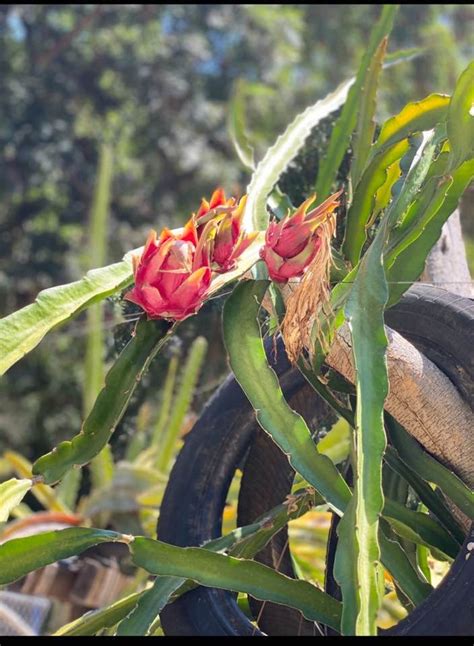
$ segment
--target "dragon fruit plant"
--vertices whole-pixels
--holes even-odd
[[[459,520],[446,507],[442,518],[435,507],[414,516],[405,507],[384,497],[382,464],[387,457],[383,412],[389,392],[387,364],[390,360],[384,313],[423,272],[426,258],[474,174],[474,124],[473,110],[474,62],[464,70],[451,94],[433,94],[409,104],[374,130],[377,87],[397,6],[386,4],[371,34],[357,75],[298,115],[255,167],[248,163],[251,176],[245,195],[228,198],[220,187],[177,230],[151,231],[144,247],[129,252],[121,262],[89,272],[83,280],[42,292],[34,303],[0,320],[0,367],[3,374],[54,328],[110,294],[121,294],[143,310],[131,338],[105,377],[105,382],[77,435],[35,460],[32,478],[12,479],[0,485],[0,516],[4,520],[32,487],[56,485],[72,470],[86,465],[106,447],[147,367],[187,317],[198,316],[202,305],[215,294],[233,287],[224,307],[224,337],[231,368],[256,413],[259,424],[282,449],[311,492],[341,518],[334,573],[342,591],[342,602],[306,581],[293,580],[254,561],[235,549],[245,537],[261,548],[282,525],[263,521],[194,548],[176,547],[151,538],[83,526],[14,539],[0,544],[0,584],[9,583],[33,570],[103,542],[125,542],[135,566],[157,576],[151,588],[140,591],[103,614],[103,626],[117,625],[117,634],[152,633],[163,605],[196,584],[232,590],[296,608],[306,617],[345,635],[375,635],[385,580],[391,580],[407,608],[414,608],[432,592],[427,572],[394,536],[410,537],[411,542],[453,559],[459,546]],[[351,482],[315,444],[306,423],[287,403],[265,353],[262,336],[269,330],[282,335],[288,356],[340,416],[351,423]],[[324,118],[341,109],[320,162],[316,183],[301,204],[293,205],[277,184],[309,135]],[[474,504],[468,482],[455,475],[456,462],[444,469],[441,456],[429,449],[444,477],[433,480],[467,516],[474,517]],[[322,368],[324,362],[354,381],[357,403],[340,393]],[[351,168],[344,182],[336,181],[338,170],[350,147]],[[342,370],[336,344],[350,350],[346,357],[353,373]],[[308,508],[287,505],[285,521]],[[429,475],[415,474],[431,492]],[[92,618],[84,618],[80,629],[86,631]],[[269,512],[269,518],[282,518],[280,510]],[[413,473],[406,463],[399,477]],[[246,138],[244,133],[234,129],[234,137]],[[157,612],[149,613],[151,597]]]
[[[125,294],[125,298],[139,305],[151,320],[161,318],[179,322],[196,313],[203,304],[209,291],[213,275],[222,274],[234,268],[242,254],[257,238],[258,232],[245,233],[241,223],[246,196],[242,197],[237,206],[235,198],[231,198],[226,202],[222,189],[215,189],[209,204],[204,198],[197,215],[192,215],[179,234],[164,228],[158,239],[155,231],[151,231],[141,256],[134,255],[132,259],[134,271],[134,288]],[[326,230],[323,225],[332,217],[338,204],[339,191],[306,215],[307,207],[315,200],[315,196],[310,197],[293,213],[289,212],[281,222],[270,221],[264,241],[258,253],[267,266],[269,277],[277,283],[286,283],[291,278],[300,278],[317,255],[322,245],[322,237]]]

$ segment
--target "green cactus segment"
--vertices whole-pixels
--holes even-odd
[[[206,549],[193,547],[183,548],[142,537],[137,537],[130,546],[134,563],[153,574],[174,577],[186,577],[206,586],[248,593],[258,599],[270,601],[299,609],[308,620],[318,621],[338,630],[341,616],[341,604],[309,582],[292,579],[262,564],[249,560],[237,558],[212,552]]]
[[[326,456],[318,452],[304,419],[289,406],[284,397],[276,375],[267,361],[259,324],[257,319],[261,301],[268,287],[268,281],[248,281],[240,283],[226,303],[224,311],[224,337],[230,359],[230,363],[236,378],[256,411],[257,421],[288,456],[292,465],[328,502],[338,513],[342,513],[350,497],[350,489],[330,459]]]
[[[127,537],[112,531],[75,527],[62,530],[47,532],[21,538],[8,540],[0,546],[0,585],[8,584],[35,570],[62,559],[77,555],[89,548],[100,543],[111,542],[127,542]]]
[[[33,474],[42,475],[46,483],[54,483],[61,479],[70,468],[87,464],[105,446],[123,415],[136,386],[151,361],[164,344],[169,336],[164,322],[146,321],[142,319],[137,326],[135,335],[125,348],[106,376],[104,388],[100,392],[90,413],[83,425],[81,432],[70,441],[62,442],[51,452],[39,458],[33,465]]]

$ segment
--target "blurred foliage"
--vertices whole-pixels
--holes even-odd
[[[143,242],[150,227],[179,226],[217,184],[224,186],[228,192],[242,194],[248,178],[234,151],[226,130],[227,104],[237,79],[241,79],[251,137],[257,159],[296,113],[355,72],[369,30],[381,10],[378,5],[1,5],[0,9],[0,114],[0,317],[30,303],[40,289],[81,277],[87,250],[87,220],[91,207],[101,142],[112,141],[115,153],[107,253],[110,262]],[[10,370],[0,385],[0,446],[19,450],[29,457],[41,455],[54,444],[75,434],[81,425],[81,388],[88,323],[83,315],[65,329],[45,339],[37,349]],[[391,39],[390,51],[418,46],[426,50],[416,59],[384,71],[379,119],[401,108],[409,99],[420,98],[434,91],[449,92],[472,50],[473,9],[468,5],[402,5]],[[197,410],[227,370],[220,334],[220,298],[207,303],[198,322],[192,318],[183,325],[180,337],[154,364],[138,390],[116,437],[114,449],[119,458],[135,429],[137,413],[146,397],[156,411],[169,357],[201,333],[210,342],[201,388],[193,403]],[[133,310],[124,313],[116,301],[107,302],[104,315],[106,359],[115,357],[117,336],[131,334]],[[296,196],[306,187],[284,187]]]

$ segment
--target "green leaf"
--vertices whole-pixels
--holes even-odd
[[[358,544],[354,534],[356,527],[356,501],[353,495],[337,528],[338,540],[334,564],[334,576],[340,587],[342,593],[343,605],[341,624],[341,635],[355,634],[355,627],[359,611],[361,607],[361,596],[358,572]]]
[[[411,206],[406,218],[411,222],[411,226],[403,226],[406,220],[402,221],[402,231],[393,231],[397,236],[387,251],[386,261],[387,265],[387,277],[390,284],[390,292],[389,305],[396,303],[413,282],[418,279],[424,270],[426,260],[430,251],[440,237],[443,226],[455,209],[461,197],[474,176],[474,159],[465,162],[448,177],[433,177],[426,183],[417,199]]]
[[[46,532],[22,538],[12,539],[0,545],[0,585],[10,583],[34,570],[63,559],[79,554],[90,547],[105,542],[128,542],[128,537],[113,531],[76,527],[68,529]]]
[[[33,485],[32,479],[20,479],[12,478],[0,484],[0,524],[7,521],[11,511],[20,503],[26,494],[31,488]]]
[[[356,561],[351,565],[353,581],[344,575],[341,585],[344,603],[342,624],[343,634],[376,635],[376,617],[380,601],[376,565],[381,557],[378,541],[378,520],[384,505],[381,467],[386,441],[383,418],[384,401],[388,391],[386,356],[387,340],[384,327],[384,310],[388,295],[383,263],[383,248],[386,236],[383,227],[376,237],[362,260],[351,292],[345,307],[345,312],[351,333],[356,377],[357,401],[355,435],[355,480],[354,495],[349,514],[344,516],[339,526],[339,534],[344,544],[352,543],[350,550]],[[337,560],[343,547],[338,548]],[[349,595],[349,604],[345,601]]]
[[[103,268],[89,271],[83,279],[69,284],[43,290],[38,296],[35,302],[0,320],[0,374],[4,374],[9,368],[37,345],[50,330],[71,318],[86,307],[122,289],[132,282],[132,273],[131,260],[125,260]]]
[[[375,203],[379,190],[387,184],[389,177],[389,169],[406,154],[409,148],[408,139],[404,139],[383,150],[380,154],[374,157],[366,169],[358,185],[351,205],[347,214],[345,234],[343,246],[343,252],[353,265],[356,266],[367,236],[366,231],[369,224],[372,219],[375,208]]]
[[[161,577],[156,578],[151,588],[143,593],[139,598],[136,607],[132,609],[131,613],[120,622],[117,630],[116,635],[120,636],[151,635],[151,628],[156,618],[169,600],[170,596],[182,586],[184,581],[182,577],[167,576]]]
[[[225,551],[236,557],[251,558],[266,546],[273,536],[292,519],[297,518],[307,512],[313,504],[321,504],[325,502],[312,490],[305,489],[294,494],[290,499],[268,511],[258,518],[251,524],[237,528],[224,536],[205,542],[201,547],[217,552]]]
[[[326,155],[320,166],[316,186],[318,201],[321,202],[328,196],[340,165],[349,145],[351,135],[356,125],[360,102],[371,62],[381,42],[391,31],[395,15],[398,10],[398,5],[384,5],[380,18],[370,34],[368,45],[362,58],[355,82],[350,91],[341,114],[333,129]]]
[[[387,463],[391,466],[393,470],[400,474],[411,487],[429,511],[434,514],[440,523],[450,534],[457,542],[460,548],[465,538],[464,533],[448,508],[439,492],[435,492],[427,482],[420,477],[418,473],[408,467],[400,458],[395,448],[389,446],[386,450],[384,458]]]
[[[297,364],[298,368],[308,382],[318,394],[324,398],[327,403],[331,406],[336,413],[352,426],[354,423],[354,418],[352,413],[349,409],[344,407],[334,396],[329,389],[318,377],[315,371],[307,367],[304,361],[300,358]],[[318,445],[318,451],[319,449],[319,443]]]
[[[404,179],[400,181],[401,186],[397,194],[384,215],[388,236],[401,224],[406,212],[412,203],[417,199],[419,192],[429,173],[436,149],[438,145],[445,137],[445,127],[439,126],[435,131],[425,134],[413,160],[409,171]]]
[[[438,124],[446,119],[450,103],[450,98],[448,95],[432,94],[419,101],[413,102],[406,104],[399,114],[390,118],[384,123],[376,143],[372,154],[374,155],[415,133],[430,130]]]
[[[59,497],[59,492],[42,482],[35,482],[31,493],[46,510],[68,514],[72,513],[71,508]],[[13,470],[15,474],[23,478],[27,478],[31,479],[33,476],[31,463],[21,455],[13,451],[5,451],[4,456],[5,459]]]
[[[230,548],[229,553],[234,556],[242,558],[252,558],[266,546],[273,536],[279,532],[290,520],[298,518],[309,510],[313,504],[324,503],[323,498],[315,502],[315,494],[304,490],[304,493],[297,493],[291,496],[290,500],[279,505],[263,515],[253,524],[255,528],[253,532],[239,538],[235,535],[236,541]],[[252,526],[248,526],[241,529],[248,532]]]
[[[379,537],[379,541],[384,558],[383,563],[408,599],[416,606],[420,604],[433,592],[433,588],[428,582],[422,573],[415,569],[404,551],[397,541],[389,537],[390,529],[386,521],[381,519],[380,524]]]
[[[429,565],[428,559],[430,552],[426,546],[422,545],[417,545],[416,554],[417,565],[423,573],[427,580],[431,583],[431,571]]]
[[[404,156],[409,148],[407,137],[422,130],[430,130],[446,118],[449,105],[449,96],[432,94],[421,101],[407,104],[400,113],[385,122],[378,139],[371,151],[367,166],[355,191],[352,203],[348,212],[343,249],[344,253],[355,267],[366,239],[366,229],[380,210],[380,199],[385,207],[390,197],[390,191],[396,178],[396,168],[394,164]],[[378,192],[385,188],[385,193]]]
[[[401,173],[400,160],[397,160],[386,168],[386,180],[378,190],[375,195],[373,210],[370,220],[366,225],[366,227],[370,226],[375,220],[382,210],[384,210],[388,205],[392,196],[392,188],[399,178]]]
[[[435,547],[447,556],[454,559],[458,554],[460,547],[458,543],[433,519],[426,514],[414,511],[395,501],[386,498],[384,506],[384,517],[389,521],[391,526],[399,535],[416,543],[425,545],[429,547]]]
[[[235,84],[233,92],[228,105],[228,121],[227,123],[229,135],[239,158],[244,166],[252,170],[255,168],[254,151],[246,132],[245,113],[245,93],[246,81],[243,79],[238,79]]]
[[[385,36],[380,42],[370,61],[361,91],[358,112],[357,123],[352,142],[353,156],[351,167],[351,179],[353,187],[357,186],[368,158],[373,141],[375,129],[375,123],[374,118],[376,106],[376,96],[379,78],[382,68],[388,40],[388,36]]]
[[[260,563],[215,553],[202,548],[190,547],[186,548],[178,547],[143,537],[137,537],[130,546],[134,563],[153,574],[169,576],[188,577],[203,585],[248,593],[258,599],[270,601],[296,608],[301,611],[307,619],[320,622],[337,630],[339,629],[341,608],[340,603],[308,582],[289,578]]]
[[[303,418],[290,408],[284,397],[276,374],[268,364],[257,318],[261,301],[268,287],[268,281],[247,281],[239,284],[227,301],[224,308],[224,338],[232,369],[236,378],[256,411],[257,421],[287,455],[291,464],[327,501],[335,509],[341,514],[350,497],[350,489],[329,458],[319,453],[312,439],[311,434]]]
[[[304,143],[311,130],[324,118],[337,109],[343,104],[354,79],[350,79],[339,86],[335,91],[313,105],[297,116],[275,143],[267,152],[256,168],[247,190],[248,197],[244,217],[244,225],[247,230],[266,230],[268,222],[268,216],[266,208],[267,198],[282,173]]]
[[[228,550],[231,555],[243,558],[251,558],[261,550],[281,528],[285,526],[290,519],[298,517],[307,511],[314,500],[314,494],[306,491],[293,497],[291,511],[289,504],[283,503],[268,512],[254,523],[234,530],[225,536],[206,542],[202,547],[215,552]],[[161,610],[167,602],[171,602],[190,589],[196,587],[196,583],[184,578],[168,577],[159,577],[154,583],[152,588],[141,597],[126,619],[120,624],[117,634],[147,635],[152,633],[155,620]]]
[[[456,85],[449,108],[448,121],[448,135],[452,151],[451,168],[454,168],[470,158],[474,157],[474,60],[468,66],[461,75]]]
[[[390,447],[387,447],[384,456],[384,463],[382,471],[382,485],[385,499],[390,499],[406,506],[407,503],[409,487],[408,482],[396,471],[392,469],[385,459],[385,456]]]
[[[338,464],[349,458],[351,443],[351,428],[348,422],[344,419],[339,419],[324,437],[319,441],[318,446],[319,452],[330,457],[334,464]]]
[[[381,518],[378,538],[383,558],[382,560],[384,567],[388,570],[403,592],[415,606],[421,603],[430,595],[433,590],[424,577],[413,566],[400,545],[396,540],[389,538],[391,531],[387,521]],[[356,575],[356,555],[353,550],[354,544],[350,539],[350,532],[342,530],[335,565],[335,572],[337,580],[345,585],[346,591],[343,603],[355,606],[359,603],[357,590],[353,585]],[[346,523],[355,522],[354,506],[352,502],[348,507],[343,519],[347,517]],[[338,532],[341,522],[338,527]]]
[[[387,414],[387,428],[391,442],[396,449],[402,461],[406,464],[425,480],[438,485],[445,495],[470,518],[474,520],[474,493],[451,471],[426,452],[403,428],[394,418]]]
[[[98,397],[91,412],[84,423],[81,432],[70,441],[63,441],[51,452],[39,458],[33,465],[33,473],[42,475],[46,483],[55,483],[72,467],[86,464],[105,446],[123,415],[136,386],[151,361],[169,337],[172,328],[165,334],[163,322],[141,320],[137,326],[135,335],[124,349],[106,376],[105,385]]]
[[[136,592],[125,597],[104,608],[87,612],[75,620],[59,628],[52,636],[91,636],[97,634],[100,630],[114,626],[129,613],[135,607],[143,592]]]

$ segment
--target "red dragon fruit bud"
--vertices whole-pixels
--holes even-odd
[[[213,248],[211,256],[212,261],[218,265],[220,273],[233,269],[239,256],[248,248],[258,235],[258,232],[249,233],[245,233],[242,226],[242,219],[245,207],[247,196],[243,196],[238,205],[232,210],[222,215],[220,221],[217,222]]]
[[[151,231],[141,257],[134,257],[135,287],[126,294],[125,298],[139,305],[151,319],[162,318],[177,320],[182,320],[197,312],[204,302],[204,298],[211,282],[210,256],[209,251],[210,240],[205,236],[198,237],[195,222],[192,218],[178,235],[165,228],[158,239],[155,231]]]
[[[301,277],[320,249],[322,241],[319,232],[319,228],[332,214],[339,205],[338,199],[343,191],[339,191],[331,196],[320,205],[307,214],[307,210],[314,201],[317,195],[313,195],[301,204],[293,214],[288,213],[280,222],[271,221],[266,232],[265,243],[260,252],[260,256],[266,263],[270,277],[274,282],[286,283],[290,278]]]
[[[223,188],[217,188],[213,193],[209,202],[204,197],[202,199],[200,207],[195,217],[198,225],[198,231],[211,219],[220,213],[224,212],[235,207],[236,205],[236,200],[232,197],[227,200]]]
[[[238,204],[234,197],[227,199],[223,190],[219,188],[214,191],[209,203],[203,199],[199,210],[195,216],[199,235],[204,235],[204,227],[210,222],[214,222],[214,232],[208,234],[213,236],[213,244],[211,248],[211,262],[219,273],[228,271],[234,268],[238,258],[257,237],[258,233],[245,233],[242,226],[242,222],[247,196],[243,196]]]

